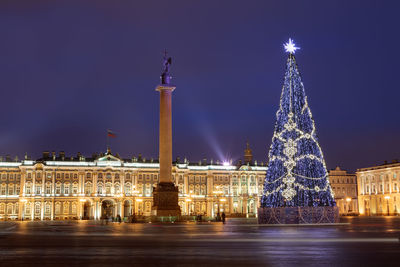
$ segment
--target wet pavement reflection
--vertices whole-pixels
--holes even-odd
[[[221,223],[207,223],[145,224],[111,223],[107,225],[94,221],[0,222],[0,266],[176,266],[254,266],[262,264],[264,266],[319,266],[323,265],[336,266],[398,266],[400,255],[400,217],[347,217],[341,219],[341,225],[321,226],[273,226],[257,225],[255,219],[229,219],[225,225]]]

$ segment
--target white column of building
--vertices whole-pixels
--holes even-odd
[[[33,222],[34,218],[34,212],[35,214],[34,206],[34,202],[35,204],[34,199],[33,202],[32,200],[30,204],[31,206],[31,219]]]

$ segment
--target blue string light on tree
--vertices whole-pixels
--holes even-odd
[[[334,196],[330,184],[324,158],[321,148],[318,143],[314,121],[310,110],[301,77],[296,63],[294,54],[298,48],[291,38],[284,46],[285,51],[289,53],[281,96],[279,109],[276,114],[276,121],[274,133],[269,153],[269,161],[267,174],[264,186],[264,194],[261,201],[262,207],[302,207],[335,206]]]

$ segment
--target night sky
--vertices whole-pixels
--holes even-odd
[[[207,1],[134,1],[128,0],[62,1],[2,0],[0,4],[0,85],[1,90],[0,141],[0,154],[23,157],[26,152],[35,159],[45,150],[65,151],[67,155],[75,155],[78,151],[89,157],[94,152],[105,152],[107,127],[116,132],[118,137],[112,140],[112,151],[129,158],[140,153],[147,158],[158,158],[158,127],[159,93],[154,90],[162,70],[162,51],[166,48],[173,59],[172,69],[173,83],[177,86],[173,96],[173,142],[174,156],[186,157],[193,162],[204,158],[217,160],[242,158],[246,140],[250,143],[255,159],[266,162],[275,123],[287,55],[282,45],[291,36],[300,48],[296,55],[328,169],[338,166],[351,171],[400,158],[400,126],[399,47],[400,43],[398,13],[399,8],[394,1]]]

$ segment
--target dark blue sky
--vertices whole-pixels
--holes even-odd
[[[105,150],[105,129],[109,128],[118,133],[118,137],[112,140],[112,150],[127,158],[141,153],[148,158],[158,156],[158,92],[153,91],[160,78],[162,50],[166,47],[173,58],[172,75],[177,86],[173,98],[173,120],[174,156],[188,157],[192,162],[204,158],[217,160],[227,156],[236,160],[242,156],[246,140],[250,142],[256,159],[266,161],[281,93],[286,57],[282,44],[291,36],[301,49],[296,56],[316,124],[319,138],[329,169],[338,165],[350,170],[377,164],[400,157],[400,114],[399,61],[398,47],[400,43],[396,1],[177,1],[99,1],[20,1],[0,1],[0,88],[1,95],[0,136],[0,154],[22,157],[25,152],[38,158],[43,150],[65,150],[67,154],[75,154],[79,151],[87,155]]]

